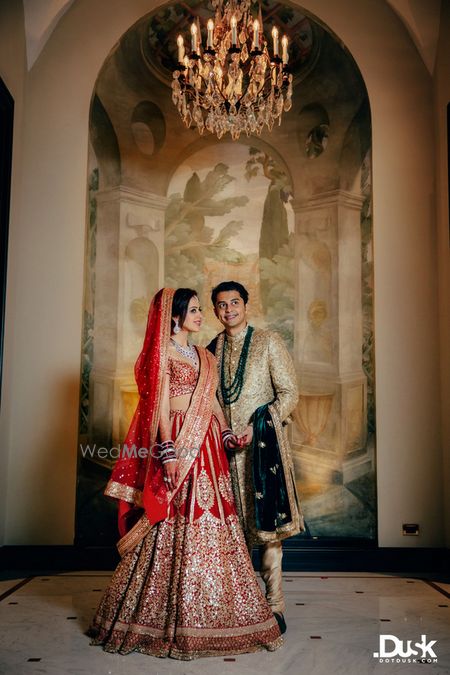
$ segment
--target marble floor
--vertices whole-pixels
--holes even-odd
[[[284,646],[276,652],[242,655],[226,659],[222,657],[206,658],[188,662],[154,658],[136,653],[124,656],[105,653],[100,647],[92,647],[84,634],[111,573],[83,571],[22,578],[13,574],[0,576],[0,673],[10,675],[46,673],[50,674],[155,675],[218,675],[236,673],[260,675],[276,673],[294,675],[354,675],[426,672],[435,675],[450,675],[450,583],[443,583],[438,577],[418,578],[399,575],[356,573],[290,573],[283,576],[287,606],[286,617],[288,625]],[[424,665],[415,663],[381,663],[372,654],[378,651],[380,634],[396,636],[399,640],[417,642],[426,634],[426,642],[436,640],[432,648],[436,654],[437,662]]]

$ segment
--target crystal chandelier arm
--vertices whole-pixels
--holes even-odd
[[[243,133],[259,135],[265,126],[271,130],[275,122],[281,123],[281,115],[292,107],[292,77],[287,66],[289,58],[287,36],[281,37],[276,26],[272,28],[273,56],[269,56],[268,44],[264,34],[261,6],[256,19],[250,11],[251,0],[212,0],[216,19],[207,21],[206,48],[202,49],[202,38],[198,15],[191,25],[191,56],[184,55],[184,45],[181,39],[177,41],[179,60],[184,56],[184,63],[174,73],[174,81],[172,85],[172,98],[186,126],[195,125],[201,135],[206,130],[220,137],[229,132],[234,141]]]

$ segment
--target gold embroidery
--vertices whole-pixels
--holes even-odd
[[[205,469],[202,469],[199,475],[197,480],[196,493],[197,502],[199,506],[202,510],[207,511],[213,506],[214,502],[214,490],[210,479]]]
[[[174,506],[179,509],[184,503],[186,501],[189,487],[188,482],[185,481],[185,482],[180,490],[178,491],[173,499]]]
[[[221,520],[224,522],[224,514],[222,505],[220,497],[220,489],[218,486],[214,464],[213,460],[212,455],[210,444],[208,440],[206,440],[206,448],[208,456],[211,474],[214,486],[216,503],[217,503]]]
[[[194,390],[196,385],[198,373],[194,365],[169,356],[168,362],[170,370],[169,389],[169,396],[170,398],[187,394],[191,394]]]
[[[192,524],[178,512],[174,517],[157,524],[130,553],[122,558],[100,602],[89,632],[92,637],[92,644],[102,645],[106,651],[125,654],[136,651],[159,656],[188,659],[200,656],[236,654],[266,649],[272,651],[282,644],[278,626],[269,607],[265,601],[253,570],[236,514],[228,516],[223,523],[207,511]],[[192,476],[187,480],[192,484]]]
[[[224,499],[229,503],[233,503],[234,500],[233,493],[231,486],[230,477],[229,475],[225,475],[221,473],[218,479],[219,490],[222,497]]]

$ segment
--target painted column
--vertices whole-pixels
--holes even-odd
[[[293,441],[295,463],[298,477],[307,477],[310,482],[343,484],[365,473],[373,466],[373,457],[366,447],[367,435],[367,382],[362,367],[363,326],[362,321],[360,216],[363,199],[361,195],[334,189],[317,195],[307,200],[293,203],[296,220],[296,331],[294,345],[294,357],[299,376],[300,400],[294,416]]]
[[[141,348],[145,331],[150,299],[164,283],[164,217],[167,201],[165,197],[122,186],[97,192],[97,226],[95,268],[95,292],[93,336],[94,342],[93,366],[90,377],[89,411],[89,436],[91,441],[111,447],[123,441],[137,401],[136,387],[134,377],[134,364]]]

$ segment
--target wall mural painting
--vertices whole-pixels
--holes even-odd
[[[165,283],[174,287],[191,286],[198,290],[205,314],[206,324],[198,339],[205,345],[221,328],[220,323],[215,319],[210,299],[211,289],[223,279],[234,279],[242,282],[248,288],[251,299],[251,316],[254,326],[275,328],[281,332],[292,349],[293,343],[294,279],[294,214],[288,200],[292,190],[286,173],[267,153],[251,146],[233,143],[212,146],[195,154],[176,170],[169,187],[169,203],[166,211],[165,234]]]
[[[117,541],[116,504],[102,495],[115,457],[110,451],[122,443],[138,400],[132,367],[142,344],[150,298],[161,285],[196,287],[207,319],[197,341],[205,345],[221,328],[212,311],[209,295],[213,286],[226,278],[242,282],[250,290],[249,319],[254,326],[279,330],[291,351],[298,375],[300,398],[289,427],[298,489],[308,529],[297,541],[376,541],[375,423],[374,380],[371,143],[370,111],[365,86],[352,58],[335,38],[296,9],[265,1],[262,10],[289,27],[310,46],[294,64],[296,84],[292,110],[272,133],[235,142],[206,137],[199,144],[196,129],[183,129],[171,102],[167,68],[148,47],[152,32],[175,14],[162,10],[143,18],[124,35],[101,69],[91,107],[88,182],[88,205],[77,500],[76,542],[81,545],[112,545]]]

